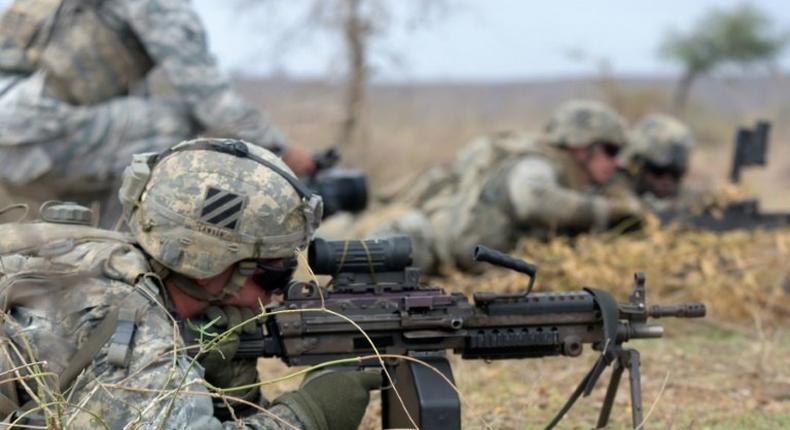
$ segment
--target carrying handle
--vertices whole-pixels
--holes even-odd
[[[532,264],[520,259],[508,255],[499,251],[497,251],[482,245],[477,245],[474,250],[473,259],[479,262],[486,262],[490,264],[502,267],[522,273],[528,276],[530,280],[526,291],[523,296],[529,295],[533,288],[538,269],[536,265]]]

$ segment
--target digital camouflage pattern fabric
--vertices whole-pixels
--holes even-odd
[[[283,134],[254,108],[231,89],[228,81],[218,70],[214,59],[209,53],[204,29],[188,0],[106,0],[89,2],[38,0],[19,0],[7,11],[0,29],[0,180],[21,195],[45,188],[57,194],[66,190],[92,190],[96,188],[107,188],[135,153],[161,150],[202,131],[217,135],[240,138],[274,150],[281,150],[285,144]],[[155,90],[153,85],[166,80],[167,91]],[[23,41],[31,43],[28,48],[19,48]]]
[[[228,139],[197,139],[184,142],[175,147],[173,152],[151,165],[149,159],[142,155],[129,167],[121,194],[129,226],[137,241],[147,253],[170,269],[193,278],[200,279],[215,276],[240,260],[258,258],[293,258],[299,249],[304,249],[313,235],[306,218],[306,205],[294,188],[284,177],[257,161],[207,149],[196,149],[202,145],[215,145],[219,148],[236,144],[246,147],[249,152],[279,168],[284,174],[294,176],[289,168],[277,157],[269,151],[241,141]],[[141,163],[139,170],[151,169],[150,174],[134,180],[132,170]],[[130,188],[140,188],[131,195],[125,195]]]
[[[75,380],[68,397],[62,396],[55,377],[31,377],[24,368],[5,368],[24,380],[32,391],[10,390],[8,381],[1,387],[3,393],[20,392],[19,404],[25,403],[30,392],[40,398],[38,404],[57,403],[41,410],[33,409],[28,417],[34,422],[66,425],[70,428],[92,429],[97,428],[229,429],[242,428],[265,430],[303,428],[292,411],[282,404],[235,421],[221,422],[214,417],[211,398],[203,382],[202,368],[188,357],[173,320],[161,304],[159,287],[145,257],[127,236],[86,227],[36,223],[32,224],[7,224],[0,227],[0,234],[7,239],[0,248],[0,295],[3,299],[3,326],[12,342],[3,343],[3,364],[39,363],[37,370],[58,376],[110,313],[119,308],[133,309],[136,320],[127,363],[123,366],[114,365],[110,352],[116,338],[104,346]]]
[[[678,120],[670,116],[662,114],[651,114],[640,120],[629,135],[629,144],[623,155],[625,164],[649,162],[659,166],[672,166],[684,171],[687,169],[691,153],[694,147],[693,135],[688,127]]]
[[[521,236],[528,235],[541,237],[605,229],[612,221],[641,212],[638,202],[629,196],[605,197],[600,188],[583,180],[583,167],[571,157],[566,148],[582,147],[601,142],[621,146],[625,144],[624,122],[619,115],[601,103],[590,101],[571,101],[561,106],[549,122],[544,135],[524,133],[503,133],[476,139],[460,152],[450,168],[432,170],[396,200],[402,210],[384,210],[384,220],[378,223],[361,220],[362,230],[336,228],[331,231],[332,221],[326,226],[325,233],[334,238],[343,237],[342,231],[375,236],[406,234],[414,241],[414,262],[426,270],[435,270],[437,266],[456,266],[468,270],[474,269],[471,252],[478,243],[500,250],[511,250]],[[375,219],[378,215],[374,212],[364,218]]]
[[[562,147],[584,147],[595,142],[606,142],[622,146],[626,145],[626,123],[619,115],[603,103],[590,100],[572,100],[560,106],[553,114],[546,127],[545,132],[549,141],[554,145]]]
[[[638,121],[629,134],[629,144],[621,154],[620,169],[607,187],[606,193],[613,196],[620,195],[637,194],[648,209],[657,212],[674,209],[684,209],[696,212],[708,206],[713,205],[716,199],[713,192],[695,188],[682,183],[688,170],[695,142],[690,128],[674,117],[664,114],[650,114]],[[665,185],[668,180],[673,186]]]

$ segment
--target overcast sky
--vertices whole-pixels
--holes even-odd
[[[734,7],[742,2],[735,0],[663,0],[659,1],[615,0],[461,0],[462,7],[443,20],[415,32],[406,31],[402,25],[375,46],[380,54],[375,76],[391,80],[470,79],[493,80],[582,75],[594,72],[600,59],[607,59],[617,73],[650,75],[674,73],[676,68],[657,57],[656,52],[663,37],[672,28],[685,30],[711,7]],[[293,15],[309,0],[268,0],[288,5],[275,16],[233,12],[225,0],[196,0],[195,3],[211,32],[212,45],[226,68],[249,73],[283,70],[295,75],[322,75],[337,69],[337,50],[328,36],[291,44],[290,55],[279,59],[269,48],[279,32],[272,30],[267,40],[267,28],[274,29],[294,20]],[[790,29],[790,3],[786,0],[758,0],[751,3],[767,12],[782,29]],[[383,0],[397,6],[401,17],[408,6],[431,0]],[[790,49],[781,61],[784,70],[790,69]],[[574,53],[584,53],[586,59],[580,60]]]
[[[662,38],[670,28],[685,30],[706,11],[713,7],[732,7],[742,2],[738,0],[550,0],[446,0],[463,5],[443,20],[416,31],[408,31],[398,23],[415,6],[432,0],[382,0],[397,8],[392,31],[376,44],[376,78],[390,80],[499,80],[582,75],[595,72],[598,59],[606,58],[617,73],[636,75],[672,74],[676,67],[657,58],[656,52]],[[338,50],[333,38],[326,33],[314,38],[286,38],[292,42],[278,46],[283,27],[293,28],[310,0],[265,0],[276,9],[264,7],[254,11],[236,11],[231,5],[235,0],[192,0],[209,30],[211,46],[225,70],[250,74],[268,74],[278,71],[300,76],[322,76],[340,70]],[[782,29],[790,29],[790,3],[786,0],[753,0],[753,4],[767,12]],[[790,69],[790,49],[781,60],[784,70]],[[572,53],[583,53],[586,58],[582,60]],[[7,5],[10,0],[0,0],[0,5]]]

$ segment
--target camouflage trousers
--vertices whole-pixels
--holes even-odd
[[[27,77],[0,75],[0,183],[14,198],[19,196],[38,200],[61,199],[76,196],[101,196],[116,188],[118,176],[129,163],[133,153],[160,151],[194,135],[196,130],[185,108],[176,102],[150,98],[124,97],[92,106],[73,106],[48,96],[44,87],[44,75],[38,73]]]

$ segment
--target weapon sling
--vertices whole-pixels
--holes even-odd
[[[564,416],[572,407],[581,395],[588,396],[596,384],[600,376],[607,366],[612,362],[614,355],[612,350],[615,346],[617,333],[618,307],[612,296],[608,293],[601,290],[590,288],[585,288],[585,291],[591,294],[600,311],[605,335],[603,348],[601,354],[598,359],[557,414],[546,427],[546,430],[552,429],[561,421]]]

